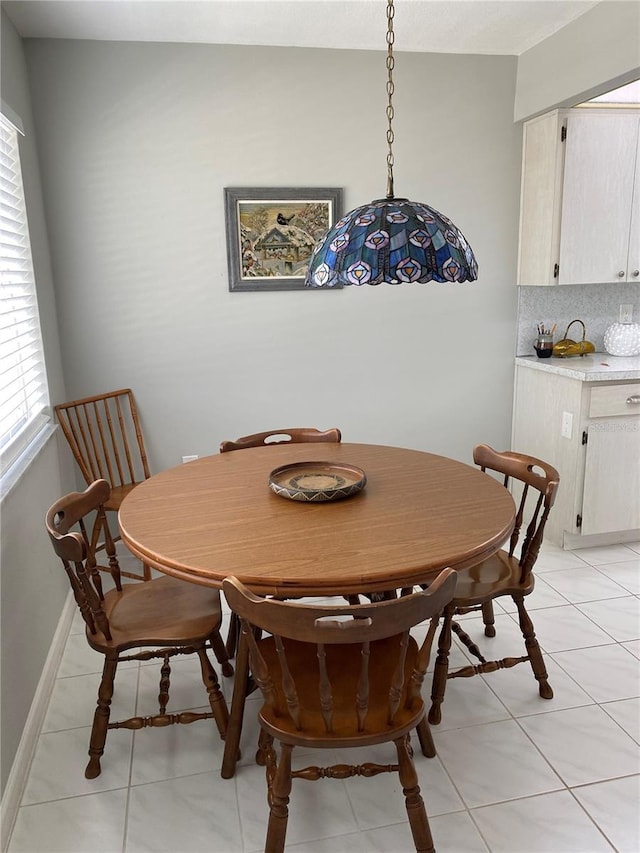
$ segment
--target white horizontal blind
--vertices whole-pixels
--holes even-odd
[[[18,135],[15,127],[0,114],[0,475],[4,473],[50,419],[48,392],[27,219],[18,146]]]

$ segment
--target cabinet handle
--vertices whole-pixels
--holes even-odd
[[[632,405],[636,405],[640,404],[640,395],[635,394],[627,398],[626,403]]]
[[[619,278],[623,278],[625,274],[624,270],[620,270],[617,275],[618,275]]]
[[[632,276],[635,277],[639,277],[640,275],[640,270],[636,269],[634,271],[633,269]]]

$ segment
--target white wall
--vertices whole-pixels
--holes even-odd
[[[58,559],[54,556],[43,525],[44,513],[51,503],[71,488],[72,481],[65,453],[60,463],[60,448],[57,437],[53,437],[13,491],[3,496],[0,510],[1,550],[0,554],[2,683],[1,690],[1,784],[3,792],[13,760],[68,589],[68,583]],[[2,15],[2,98],[22,119],[26,134],[19,142],[32,245],[32,250],[50,393],[58,397],[65,393],[61,364],[54,294],[42,200],[34,130],[22,42],[3,10]]]
[[[517,84],[514,115],[516,121],[523,120],[556,107],[568,107],[640,77],[640,3],[629,0],[607,0],[598,4],[573,22],[520,56],[518,62]]]

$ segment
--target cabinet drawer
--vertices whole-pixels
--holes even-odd
[[[611,385],[595,387],[591,389],[589,417],[593,418],[613,416],[640,414],[640,383],[630,383],[622,385]]]

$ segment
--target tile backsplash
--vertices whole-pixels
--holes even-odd
[[[621,304],[633,304],[633,322],[640,322],[640,283],[614,283],[608,284],[538,286],[519,286],[518,324],[516,346],[516,356],[534,355],[533,342],[537,334],[537,324],[542,323],[549,328],[556,324],[555,341],[560,340],[564,335],[567,327],[572,320],[581,319],[586,327],[586,339],[594,343],[597,352],[604,351],[603,337],[608,326],[619,320],[619,309]],[[571,327],[569,336],[576,341],[582,338],[582,328],[578,323]]]

